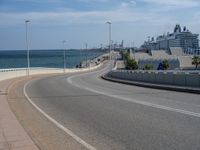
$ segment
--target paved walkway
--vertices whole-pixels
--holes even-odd
[[[38,150],[37,146],[36,146],[27,134],[23,128],[20,124],[11,110],[7,101],[7,89],[10,84],[11,84],[12,80],[9,80],[5,81],[1,81],[0,84],[0,150]]]

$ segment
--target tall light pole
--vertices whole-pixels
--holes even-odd
[[[29,46],[28,33],[28,24],[30,21],[29,20],[25,20],[26,28],[26,43],[27,57],[27,72],[26,73],[29,77],[30,73],[30,61],[29,50]]]
[[[108,21],[107,23],[109,26],[109,54],[110,66],[111,64],[111,25],[112,23]]]
[[[78,67],[82,68],[82,47],[80,50],[80,66]]]
[[[109,26],[109,58],[111,61],[111,25],[112,23],[108,21],[107,23]]]
[[[85,43],[86,51],[86,67],[88,67],[88,62],[87,49],[88,45],[89,44]]]
[[[65,43],[66,45],[66,40],[63,40],[62,44],[63,42],[63,70],[65,74],[66,71],[66,50]]]

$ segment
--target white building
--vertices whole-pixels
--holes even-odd
[[[173,70],[174,69],[185,68],[189,68],[193,67],[192,64],[192,56],[189,56],[183,55],[183,52],[181,48],[172,48],[171,47],[170,52],[172,55],[170,55],[163,50],[155,50],[150,53],[152,54],[144,53],[145,52],[132,53],[131,56],[133,58],[138,62],[139,68],[140,69],[144,69],[146,64],[150,64],[153,65],[153,69],[156,70],[158,69],[159,64],[163,62],[164,59],[168,60],[169,64],[169,69]]]
[[[157,50],[164,50],[168,53],[170,54],[170,48],[177,47],[178,47],[182,48],[183,52],[187,53],[185,54],[195,55],[193,54],[200,55],[199,40],[198,38],[199,34],[194,34],[184,27],[183,30],[181,29],[180,25],[176,25],[174,29],[173,33],[169,33],[161,35],[156,38],[156,40],[153,39],[155,38],[150,39],[143,44],[142,47],[150,51]]]

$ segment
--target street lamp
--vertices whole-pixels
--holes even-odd
[[[111,61],[111,25],[112,23],[111,22],[107,22],[107,23],[109,26],[109,55]]]
[[[109,54],[110,66],[111,64],[111,25],[112,23],[108,21],[107,23],[109,26]],[[112,67],[111,65],[110,67]]]
[[[29,77],[30,73],[30,60],[29,51],[29,47],[28,34],[28,24],[30,21],[29,20],[25,20],[26,30],[26,42],[27,56],[27,74]]]
[[[82,68],[82,47],[80,50],[80,63],[79,67]]]
[[[66,47],[65,46],[66,40],[63,40],[62,44],[63,42],[63,68],[64,74],[66,71],[66,53],[65,55]]]
[[[88,45],[89,44],[85,43],[86,51],[86,69],[88,66],[88,62],[87,49]]]

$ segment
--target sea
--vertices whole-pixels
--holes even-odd
[[[30,50],[30,67],[38,67],[57,68],[63,68],[64,60],[64,51],[62,50]],[[27,66],[27,51],[23,50],[8,50],[2,51],[1,49],[0,54],[0,69],[19,68],[26,68]],[[74,68],[81,63],[84,64],[85,61],[86,63],[86,60],[90,60],[96,58],[105,53],[105,51],[99,50],[67,50],[65,51],[66,63],[66,68]]]

